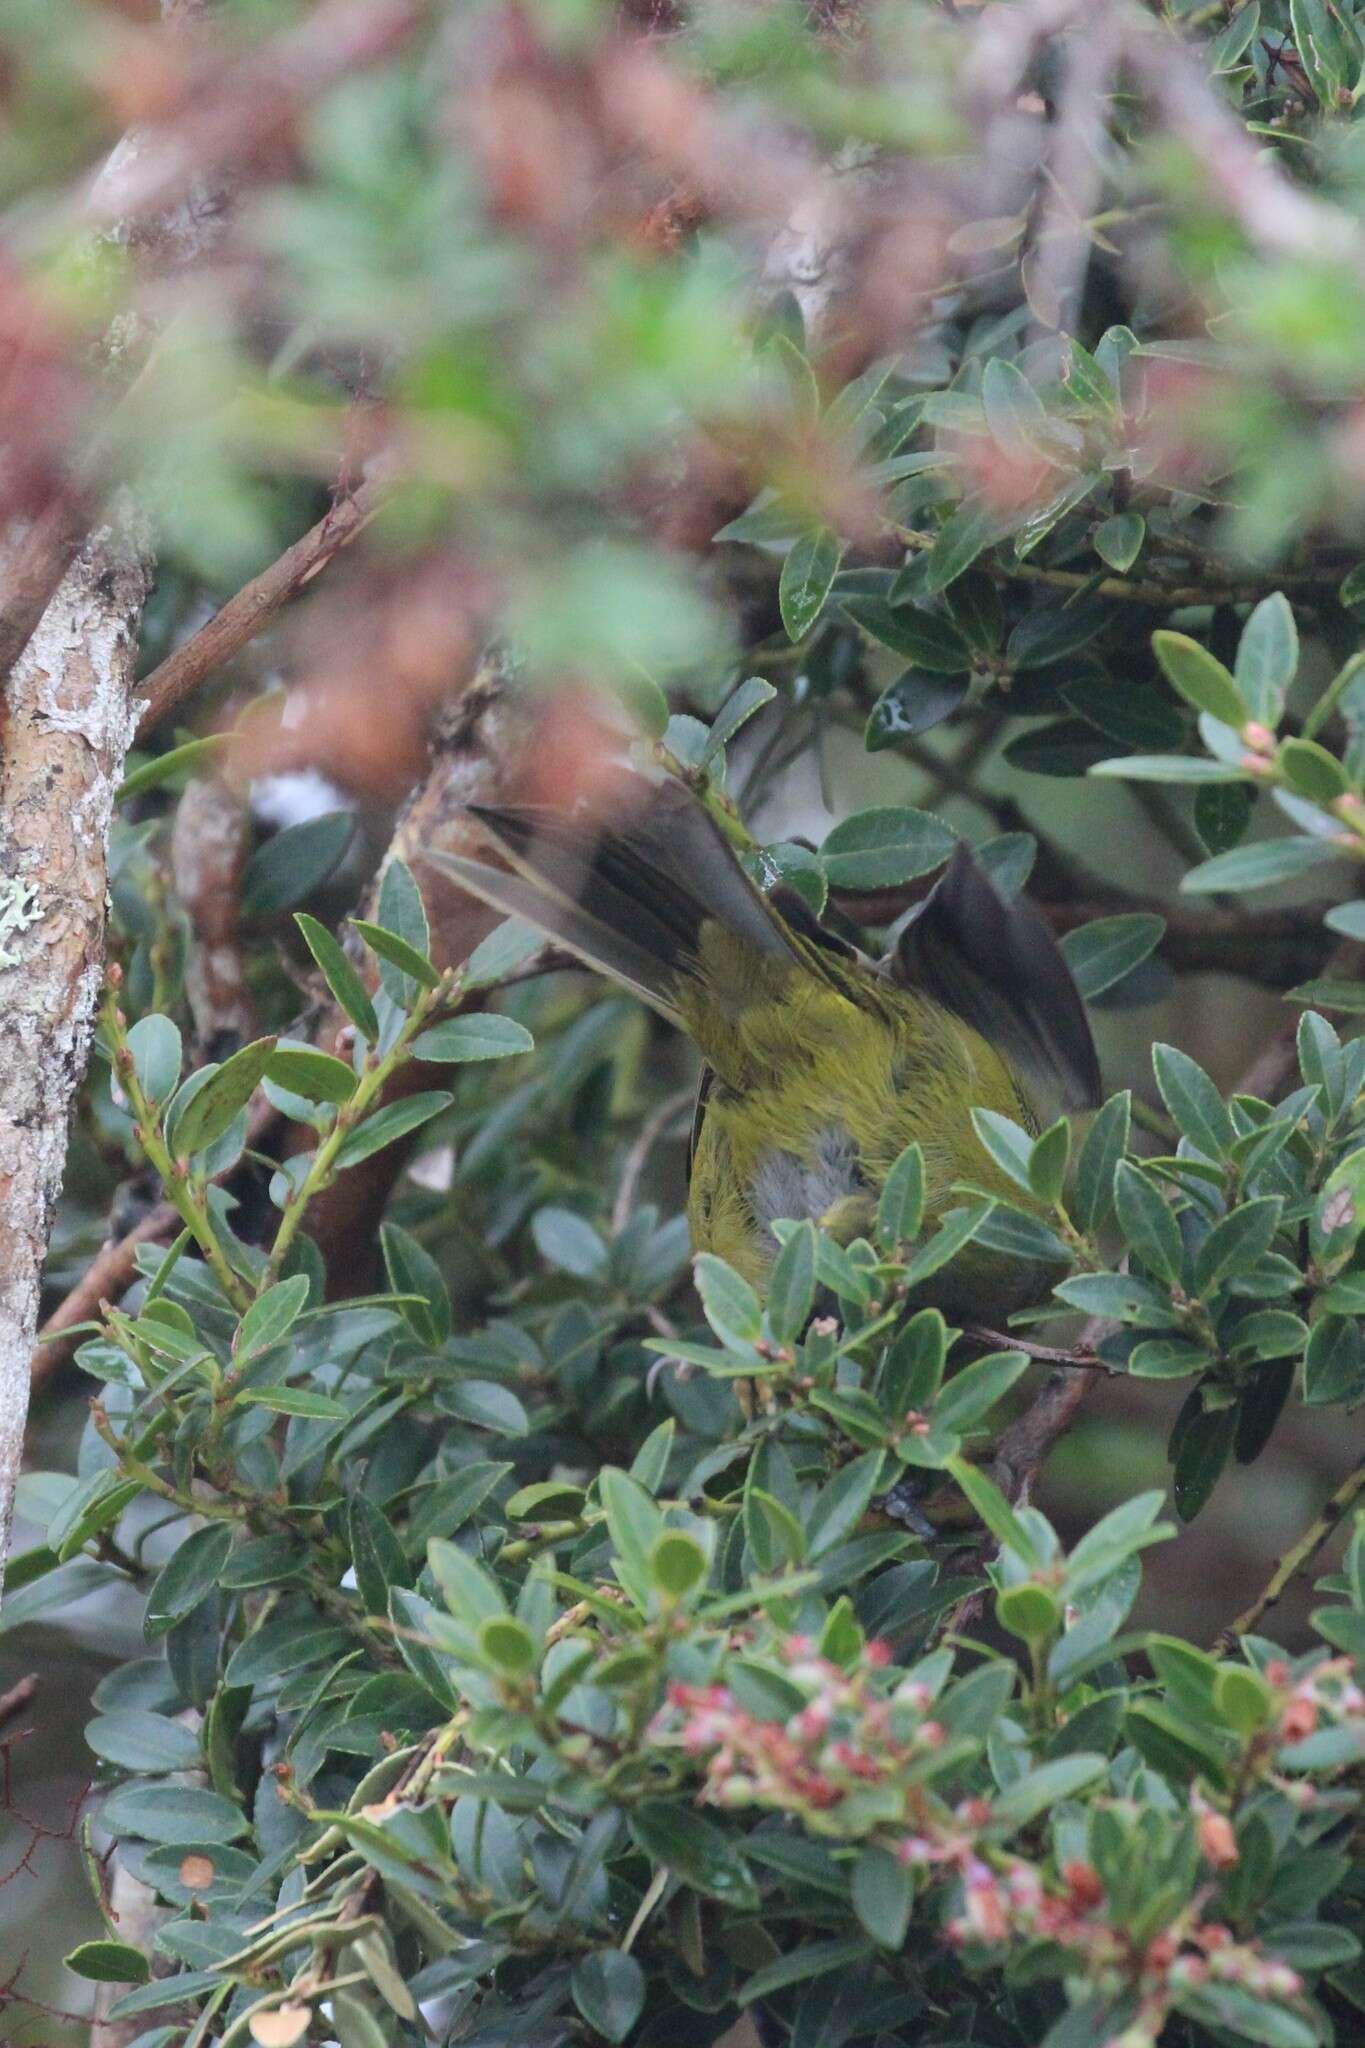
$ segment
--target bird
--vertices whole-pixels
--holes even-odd
[[[1036,1136],[1053,1114],[1098,1106],[1101,1075],[1085,1007],[1060,948],[1034,905],[1004,895],[962,840],[927,897],[910,911],[885,958],[874,960],[822,922],[794,887],[760,888],[708,806],[680,780],[623,769],[610,801],[576,809],[510,804],[468,805],[501,865],[432,850],[427,858],[494,910],[529,921],[580,962],[623,986],[695,1041],[703,1063],[692,1141],[687,1209],[693,1251],[716,1254],[762,1293],[779,1249],[778,1221],[810,1219],[844,1244],[870,1232],[889,1169],[911,1142],[923,1149],[926,1231],[961,1203],[960,1182],[1015,1203],[1029,1202],[979,1139],[972,1109],[997,1111]],[[953,1315],[994,1318],[1037,1298],[1046,1281],[1032,1262],[970,1243],[930,1283],[922,1299]]]

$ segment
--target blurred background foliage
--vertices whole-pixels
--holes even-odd
[[[1159,941],[1099,996],[1106,1085],[1132,1088],[1161,1124],[1148,1048],[1167,1039],[1267,1101],[1292,1085],[1293,990],[1308,988],[1348,1034],[1365,1004],[1350,864],[1359,858],[1364,697],[1353,676],[1365,591],[1365,133],[1356,117],[1363,31],[1334,0],[1082,8],[1014,0],[997,7],[578,0],[167,0],[8,0],[0,9],[0,506],[11,566],[104,518],[129,523],[157,563],[140,658],[149,696],[113,848],[113,938],[131,1014],[174,1013],[201,1061],[269,1028],[311,1037],[326,1001],[291,918],[302,907],[330,925],[356,904],[405,817],[439,840],[450,815],[420,808],[435,775],[512,774],[496,733],[455,731],[463,690],[493,644],[524,789],[545,800],[591,792],[607,733],[696,772],[716,712],[733,708],[722,790],[787,874],[856,926],[885,929],[934,872],[912,824],[887,863],[820,870],[811,851],[851,812],[930,812],[1022,869],[1061,934],[1109,916],[1164,919]],[[359,1227],[372,1254],[381,1206],[437,1257],[464,1329],[572,1291],[530,1219],[552,1212],[625,1223],[647,1196],[670,1231],[660,1289],[685,1281],[681,1237],[688,1057],[628,1004],[565,974],[515,987],[502,1005],[536,1032],[538,1063],[469,1070]],[[138,1602],[81,1583],[0,1641],[6,1681],[40,1670],[38,1734],[13,1746],[2,1976],[25,1964],[4,2024],[15,2043],[78,2039],[81,1986],[52,1969],[52,1914],[84,1932],[66,1806],[91,1771],[80,1737],[94,1681],[131,1652]],[[1207,1640],[1347,1469],[1340,1414],[1295,1404],[1265,1455],[1149,1564],[1142,1616]],[[1047,1466],[1041,1495],[1065,1534],[1166,1472],[1165,1437],[1186,1389],[1122,1379],[1099,1387]],[[157,1202],[106,1068],[86,1086],[49,1272],[49,1308]],[[64,1367],[37,1394],[30,1457],[37,1475],[74,1469],[87,1395]],[[230,598],[305,536],[300,573],[200,670],[185,657]],[[1177,632],[1211,652],[1241,697],[1163,657],[1152,635]],[[593,1418],[596,1443],[639,1439],[642,1408]],[[21,1548],[50,1510],[39,1477],[22,1500]],[[1277,591],[1255,654],[1238,663],[1247,620]],[[353,1222],[337,1254],[369,1285]]]

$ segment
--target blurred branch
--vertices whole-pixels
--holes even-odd
[[[329,88],[391,56],[425,21],[430,10],[424,0],[323,0],[296,24],[223,68],[221,46],[209,53],[216,68],[207,78],[191,82],[203,86],[173,118],[148,126],[87,203],[87,212],[129,232],[141,221],[179,205],[203,182],[225,172],[242,170],[287,131],[298,115]]]
[[[0,1728],[21,1713],[37,1695],[41,1683],[37,1675],[31,1673],[20,1679],[0,1695]]]
[[[372,521],[384,499],[386,483],[372,476],[335,501],[323,517],[271,565],[229,599],[203,627],[151,671],[138,690],[143,699],[136,736],[140,743],[214,672],[244,648],[286,604]]]
[[[244,798],[213,774],[191,779],[181,796],[171,829],[170,858],[174,889],[192,925],[195,939],[186,964],[186,994],[199,1046],[210,1059],[221,1058],[253,1034],[254,1012],[241,943],[241,888],[252,837],[250,814]]]

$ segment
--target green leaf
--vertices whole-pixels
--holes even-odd
[[[1131,1093],[1123,1091],[1108,1099],[1096,1115],[1085,1138],[1077,1165],[1072,1201],[1076,1221],[1085,1232],[1094,1233],[1105,1226],[1113,1212],[1113,1187],[1115,1171],[1127,1152],[1131,1115]]]
[[[1020,1125],[1000,1113],[983,1109],[972,1109],[971,1121],[981,1144],[1009,1179],[1026,1192],[1031,1190],[1029,1166],[1033,1145],[1033,1139]]]
[[[872,1844],[862,1849],[853,1868],[851,1891],[853,1908],[866,1933],[883,1948],[899,1953],[904,1946],[913,1904],[913,1880],[907,1866],[888,1849]]]
[[[131,1835],[155,1842],[209,1845],[231,1841],[248,1832],[248,1819],[230,1800],[206,1788],[183,1785],[150,1785],[131,1783],[108,1795],[100,1811],[100,1825],[116,1836]]]
[[[204,1152],[228,1131],[240,1111],[244,1108],[267,1071],[278,1041],[272,1035],[244,1046],[221,1065],[206,1067],[190,1077],[167,1115],[167,1139],[173,1154],[180,1158]],[[197,1083],[191,1096],[185,1092]]]
[[[448,1091],[427,1091],[385,1105],[350,1132],[337,1151],[335,1165],[339,1171],[354,1165],[402,1138],[449,1107],[454,1098]]]
[[[1178,1328],[1182,1319],[1165,1291],[1137,1276],[1112,1273],[1087,1273],[1077,1275],[1056,1285],[1054,1292],[1059,1298],[1087,1314],[1110,1318],[1148,1328]]]
[[[507,1678],[522,1680],[537,1669],[538,1655],[535,1640],[524,1623],[514,1617],[492,1617],[482,1622],[477,1633],[480,1656]]]
[[[1183,893],[1239,892],[1269,887],[1300,877],[1313,869],[1342,857],[1342,850],[1330,840],[1294,837],[1246,844],[1201,864],[1188,872],[1179,884]]]
[[[1130,755],[1097,761],[1089,772],[1098,777],[1160,783],[1211,786],[1238,784],[1245,779],[1241,769],[1221,762],[1194,755]]]
[[[1268,1196],[1240,1204],[1216,1224],[1199,1248],[1195,1261],[1194,1280],[1196,1292],[1204,1296],[1229,1278],[1253,1269],[1273,1242],[1279,1223],[1283,1200],[1278,1196]]]
[[[1066,778],[1086,775],[1109,756],[1113,743],[1084,719],[1062,719],[1025,733],[1010,742],[1004,750],[1004,758],[1014,767],[1024,772]]]
[[[1078,1752],[1043,1764],[1028,1772],[994,1797],[991,1803],[994,1818],[1006,1826],[1022,1828],[1053,1807],[1073,1797],[1108,1772],[1108,1759],[1101,1755]]]
[[[151,1978],[151,1968],[147,1956],[135,1946],[112,1939],[96,1939],[81,1943],[64,1957],[64,1966],[78,1976],[94,1982],[143,1984]]]
[[[993,1201],[983,1201],[951,1213],[933,1235],[916,1249],[902,1276],[902,1282],[908,1294],[941,1269],[971,1240],[995,1206]]]
[[[304,900],[333,873],[347,853],[355,833],[356,819],[349,811],[329,813],[283,829],[253,853],[246,867],[242,883],[242,913],[248,919],[263,919],[283,913]]]
[[[892,605],[879,597],[866,594],[840,594],[840,606],[864,632],[914,665],[911,672],[924,671],[940,675],[966,677],[972,666],[971,648],[952,620],[909,603]]]
[[[956,836],[934,815],[907,807],[873,809],[850,816],[831,831],[821,849],[821,859],[830,887],[854,891],[892,888],[942,866],[957,844]]]
[[[646,1982],[643,1970],[634,1957],[617,1949],[605,1949],[584,1955],[574,1966],[571,1982],[573,1998],[579,2014],[596,2035],[612,2043],[624,2042],[642,2013],[646,1994]]]
[[[133,1708],[124,1708],[95,1717],[85,1728],[85,1741],[96,1756],[127,1771],[149,1776],[195,1769],[201,1762],[200,1741],[193,1729],[164,1714]]]
[[[1090,1001],[1118,983],[1153,952],[1165,934],[1165,919],[1150,913],[1131,913],[1095,920],[1064,935],[1060,945],[1082,997]]]
[[[773,1266],[768,1286],[768,1320],[774,1336],[781,1345],[791,1343],[799,1337],[810,1315],[814,1300],[816,1277],[816,1236],[814,1224],[804,1219],[788,1237]]]
[[[1253,610],[1241,634],[1235,662],[1235,680],[1253,718],[1274,730],[1283,711],[1287,694],[1297,671],[1299,652],[1297,629],[1292,608],[1283,593],[1276,592],[1262,600]]]
[[[436,1261],[412,1235],[387,1220],[380,1226],[380,1240],[386,1271],[396,1295],[421,1297],[418,1301],[399,1302],[399,1312],[420,1341],[434,1350],[444,1343],[452,1331],[452,1312],[449,1293]]]
[[[1365,898],[1332,907],[1326,912],[1323,921],[1327,928],[1343,936],[1358,941],[1365,940]]]
[[[461,988],[466,993],[503,982],[543,948],[546,942],[544,936],[536,927],[521,919],[509,918],[497,925],[476,947],[465,964],[461,976]]]
[[[149,1642],[165,1634],[175,1623],[193,1611],[213,1591],[232,1546],[232,1525],[218,1520],[188,1535],[171,1555],[149,1590],[144,1618],[144,1632]]]
[[[956,1434],[964,1433],[992,1408],[1028,1369],[1029,1360],[1023,1353],[1001,1352],[976,1361],[956,1373],[942,1389],[934,1406],[933,1422]]]
[[[311,1281],[304,1275],[297,1275],[267,1288],[246,1311],[233,1342],[234,1357],[243,1362],[267,1351],[284,1339],[308,1301]]]
[[[1182,1339],[1155,1338],[1138,1343],[1127,1358],[1127,1371],[1134,1377],[1160,1379],[1182,1378],[1207,1369],[1214,1362],[1211,1353],[1198,1343]]]
[[[389,2048],[388,2034],[370,2010],[353,1991],[330,1991],[331,2026],[335,2032],[339,2048]]]
[[[343,1403],[310,1389],[279,1384],[243,1388],[235,1396],[235,1405],[263,1407],[273,1412],[315,1420],[345,1420],[351,1412]]]
[[[139,1020],[128,1032],[128,1044],[139,1083],[145,1095],[153,1102],[164,1103],[173,1095],[181,1074],[183,1055],[181,1033],[172,1020],[160,1014],[151,1014]]]
[[[642,1578],[648,1578],[650,1554],[663,1529],[662,1511],[643,1486],[615,1467],[606,1466],[598,1476],[598,1490],[606,1516],[608,1529],[617,1555],[631,1572]]]
[[[1173,1458],[1174,1467],[1172,1487],[1174,1506],[1182,1522],[1191,1522],[1205,1505],[1232,1454],[1237,1428],[1236,1405],[1209,1410],[1201,1407],[1197,1393],[1189,1397],[1195,1405],[1177,1428]]]
[[[573,1211],[551,1206],[537,1211],[532,1221],[532,1233],[537,1249],[550,1264],[579,1278],[600,1280],[605,1274],[609,1255],[605,1243],[593,1225]]]
[[[647,1562],[648,1574],[654,1585],[673,1599],[682,1599],[705,1580],[709,1561],[700,1543],[692,1536],[681,1530],[666,1530],[652,1543]]]
[[[1284,781],[1294,793],[1323,810],[1330,810],[1337,799],[1351,792],[1351,781],[1340,761],[1315,741],[1293,737],[1281,741],[1276,761]]]
[[[506,1617],[507,1605],[495,1579],[482,1566],[451,1542],[434,1537],[428,1545],[428,1561],[449,1613],[473,1629],[487,1619]]]
[[[631,1834],[642,1854],[652,1863],[664,1865],[684,1883],[723,1904],[743,1910],[757,1910],[760,1899],[744,1861],[728,1835],[689,1806],[659,1799],[644,1801],[627,1815]]]
[[[948,612],[974,652],[990,655],[998,651],[1004,636],[1004,618],[1002,602],[993,579],[985,571],[972,571],[955,581],[945,595]]]
[[[1115,1174],[1114,1191],[1118,1222],[1129,1245],[1154,1276],[1172,1286],[1180,1285],[1184,1264],[1183,1246],[1179,1226],[1159,1187],[1142,1168],[1127,1160],[1120,1162]]]
[[[1158,1042],[1152,1052],[1153,1070],[1164,1104],[1180,1131],[1211,1159],[1227,1158],[1236,1138],[1236,1131],[1226,1103],[1212,1080],[1192,1058],[1177,1047]]]
[[[364,919],[351,918],[352,926],[381,961],[381,974],[385,965],[398,970],[403,997],[393,997],[405,1008],[411,1006],[412,994],[409,983],[414,982],[429,991],[439,988],[441,977],[428,958],[404,939],[380,925]]]
[[[313,1103],[345,1104],[354,1092],[358,1077],[354,1069],[343,1060],[297,1041],[283,1040],[277,1042],[266,1069],[266,1080]]]
[[[698,764],[701,768],[707,768],[745,723],[777,695],[774,685],[759,677],[751,677],[740,683],[721,707],[709,730]]]
[[[1346,1014],[1365,1014],[1365,981],[1352,982],[1320,979],[1308,982],[1288,991],[1285,999],[1318,1008],[1334,1010]]]
[[[393,1002],[403,1009],[410,1008],[416,994],[416,985],[425,985],[422,974],[414,973],[410,961],[414,955],[430,973],[430,931],[421,895],[410,870],[401,859],[391,858],[384,867],[375,923],[409,949],[408,962],[384,955],[367,933],[362,934],[380,957],[380,980]]]
[[[1247,703],[1233,676],[1218,659],[1198,642],[1181,633],[1163,630],[1154,633],[1152,644],[1163,672],[1177,693],[1196,709],[1207,713],[1240,732],[1251,714]]]
[[[178,780],[186,781],[203,766],[211,763],[229,742],[229,734],[213,734],[186,742],[146,761],[131,771],[118,786],[115,802],[121,804],[148,791]]]
[[[447,1383],[441,1388],[440,1405],[444,1410],[476,1426],[504,1436],[524,1436],[530,1432],[530,1420],[523,1404],[512,1389],[495,1381],[479,1379],[464,1379]]]
[[[1099,600],[1076,597],[1038,606],[1026,612],[1012,630],[1006,649],[1006,661],[1016,671],[1036,670],[1067,659],[1094,641],[1110,622],[1110,610]]]
[[[893,1251],[899,1244],[913,1241],[918,1235],[922,1224],[925,1195],[925,1169],[922,1149],[917,1141],[907,1146],[898,1156],[889,1170],[879,1199],[876,1226],[878,1244],[885,1251]]]
[[[1037,391],[1015,362],[1001,356],[992,356],[985,364],[981,386],[981,400],[989,433],[999,446],[1008,453],[1022,457],[1040,454],[1050,458],[1057,453],[1056,430]]]
[[[347,1532],[357,1586],[366,1614],[387,1618],[391,1591],[396,1586],[404,1589],[411,1583],[412,1573],[400,1543],[389,1521],[376,1505],[362,1494],[355,1494],[348,1505]]]
[[[331,933],[313,917],[296,912],[295,921],[321,973],[336,1000],[367,1041],[373,1046],[379,1039],[379,1026],[372,1002],[362,980]]]
[[[1329,1269],[1342,1265],[1365,1228],[1365,1148],[1360,1148],[1343,1158],[1324,1182],[1310,1219],[1309,1234],[1311,1251],[1320,1264]]]
[[[984,1525],[1003,1547],[1013,1552],[1023,1563],[1036,1570],[1042,1568],[1045,1562],[1033,1539],[1000,1490],[984,1472],[957,1455],[948,1461],[948,1469]]]
[[[1274,2004],[1264,1996],[1234,1984],[1212,1983],[1197,1987],[1182,1987],[1174,2001],[1178,2010],[1200,2025],[1213,2028],[1224,2040],[1255,2044],[1257,2048],[1320,2048],[1322,2035],[1310,2020],[1284,2006]]]
[[[1035,1141],[1028,1163],[1029,1181],[1034,1193],[1051,1208],[1061,1201],[1065,1184],[1070,1155],[1071,1133],[1069,1121],[1062,1116]]]
[[[1339,13],[1324,0],[1290,0],[1289,13],[1295,48],[1320,106],[1328,113],[1339,112],[1342,95],[1349,97],[1360,70],[1359,38],[1345,27]]]
[[[875,1493],[882,1466],[882,1453],[870,1449],[839,1470],[821,1490],[805,1517],[806,1553],[813,1560],[831,1551],[856,1528]]]
[[[696,1284],[707,1320],[722,1343],[741,1352],[750,1350],[762,1334],[762,1313],[759,1298],[753,1288],[723,1260],[709,1253],[700,1253],[693,1262]]]
[[[1110,567],[1121,573],[1129,569],[1138,558],[1146,537],[1146,521],[1140,513],[1126,512],[1109,517],[1096,529],[1093,539],[1095,550]]]
[[[944,591],[969,569],[986,547],[999,537],[1001,523],[996,514],[981,504],[966,502],[953,512],[940,529],[930,553],[925,582],[926,590],[931,593]]]
[[[1216,855],[1230,850],[1240,844],[1248,827],[1254,805],[1254,794],[1246,783],[1231,782],[1220,786],[1207,785],[1196,790],[1194,805],[1194,824],[1200,840],[1209,855]]]
[[[968,696],[971,681],[967,675],[938,675],[913,667],[905,671],[874,703],[865,727],[863,744],[870,753],[894,747],[899,741],[931,730],[953,714]]]
[[[791,642],[799,642],[815,622],[824,606],[842,557],[842,542],[829,528],[819,528],[802,535],[789,550],[784,560],[779,583],[779,607],[784,627]]]

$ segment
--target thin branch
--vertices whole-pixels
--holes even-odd
[[[16,1717],[30,1704],[39,1691],[40,1681],[37,1675],[31,1673],[21,1678],[0,1695],[0,1728]]]
[[[696,1090],[690,1087],[672,1094],[661,1103],[644,1122],[627,1155],[613,1208],[611,1224],[613,1235],[619,1234],[627,1225],[633,1213],[642,1176],[653,1149],[680,1115],[690,1109],[695,1100]]]
[[[136,1253],[142,1243],[168,1243],[182,1227],[178,1213],[169,1202],[158,1203],[123,1237],[106,1243],[42,1327],[30,1359],[30,1382],[34,1395],[49,1384],[67,1365],[80,1339],[68,1333],[97,1316],[102,1302],[117,1303],[138,1276]]]
[[[138,687],[142,702],[136,736],[141,742],[210,676],[246,646],[272,618],[373,520],[384,499],[386,484],[374,475],[332,505],[325,516],[266,569],[234,595],[197,633],[162,661]]]
[[[1256,1630],[1264,1616],[1280,1599],[1294,1580],[1310,1566],[1365,1490],[1365,1460],[1364,1456],[1341,1483],[1315,1519],[1277,1563],[1268,1581],[1254,1601],[1219,1634],[1214,1648],[1221,1652],[1233,1650],[1242,1637]]]
[[[1070,1349],[1037,1344],[1014,1335],[976,1326],[964,1330],[964,1335],[974,1342],[982,1343],[993,1349],[1020,1352],[1033,1360],[1076,1370],[1093,1371],[1109,1376],[1123,1376],[1121,1368],[1111,1365],[1089,1347],[1078,1347]]]

